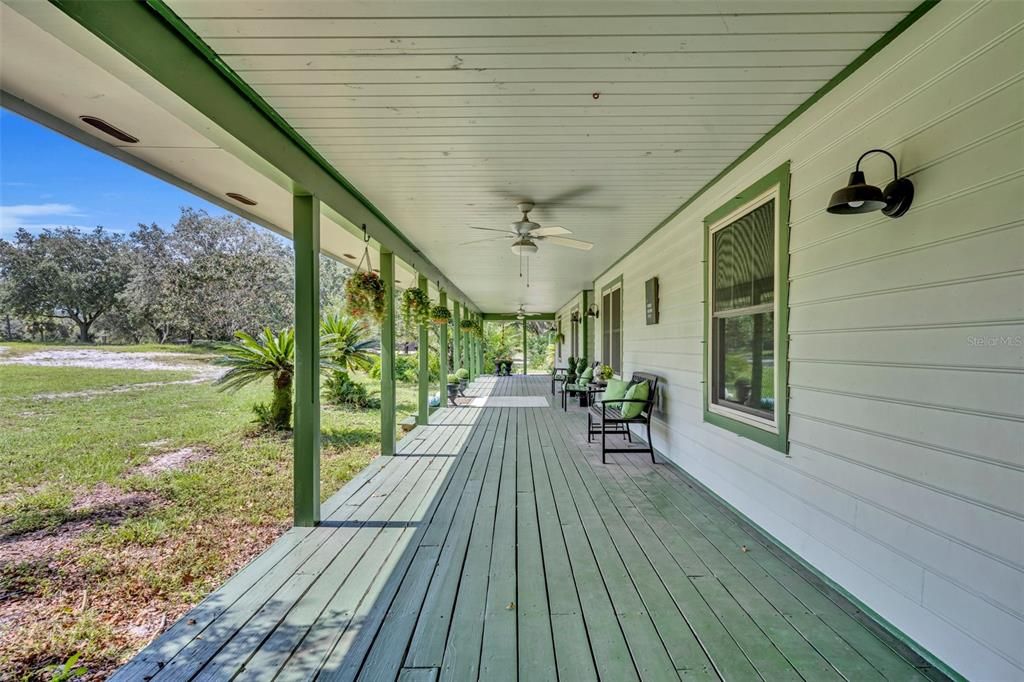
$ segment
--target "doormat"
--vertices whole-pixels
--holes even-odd
[[[474,407],[503,408],[539,408],[550,407],[546,398],[541,396],[527,396],[523,397],[509,396],[480,396],[472,399],[469,406]]]

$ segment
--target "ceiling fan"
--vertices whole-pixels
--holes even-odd
[[[531,317],[536,316],[541,314],[539,313],[534,313],[526,312],[524,305],[521,304],[516,312],[516,320],[523,320],[527,317]]]
[[[558,226],[543,227],[538,223],[530,221],[528,214],[534,207],[534,202],[524,201],[517,204],[517,208],[522,214],[522,219],[511,224],[511,229],[500,229],[471,226],[470,229],[502,233],[502,236],[493,237],[465,242],[461,245],[507,239],[512,239],[511,250],[518,255],[529,255],[538,252],[537,242],[546,241],[552,244],[587,251],[593,247],[593,243],[567,238],[561,235],[571,234],[571,230]]]

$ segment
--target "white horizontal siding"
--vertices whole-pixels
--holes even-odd
[[[942,3],[594,283],[596,289],[621,274],[624,281],[624,368],[658,373],[664,380],[655,443],[669,457],[921,645],[971,679],[1024,679],[1024,348],[1015,340],[1024,335],[1024,14],[1024,4],[1014,2]],[[792,164],[790,271],[790,451],[787,457],[702,421],[703,285],[703,217],[786,159]],[[830,193],[844,183],[858,154],[878,145],[891,150],[914,181],[917,193],[912,211],[896,222],[881,215],[833,216],[823,211]],[[654,275],[661,280],[661,323],[645,325],[643,282]],[[882,183],[891,171],[881,156],[864,163],[869,180]]]

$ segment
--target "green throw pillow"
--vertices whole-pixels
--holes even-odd
[[[646,380],[632,386],[626,391],[625,398],[631,400],[647,400],[649,396],[649,386]],[[622,403],[622,418],[634,418],[639,416],[645,406],[645,403]]]
[[[607,407],[616,409],[621,408],[622,404],[618,402],[609,403],[606,401],[612,401],[626,397],[627,390],[629,386],[628,382],[612,378],[609,380],[601,398],[606,402]]]
[[[593,380],[593,368],[588,368],[582,372],[579,377],[579,383],[585,385]]]

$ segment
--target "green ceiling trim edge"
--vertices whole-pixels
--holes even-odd
[[[940,0],[925,0],[892,28],[782,120],[701,188],[625,253],[593,279],[595,283],[606,275],[719,182],[723,178],[794,121],[802,114],[861,67],[940,2]]]
[[[481,316],[484,321],[519,321],[517,317],[517,313],[483,313]],[[550,321],[555,319],[555,313],[530,313],[525,317],[526,321]]]
[[[383,246],[392,250],[416,270],[428,270],[431,280],[444,279],[448,288],[463,301],[472,303],[375,205],[323,157],[232,69],[179,17],[161,0],[137,0],[122,2],[94,2],[90,0],[48,0],[52,4],[233,135],[241,131],[250,133],[242,142],[248,146],[261,145],[264,153],[254,150],[276,166],[299,186],[291,189],[309,191],[354,224],[369,223],[371,235]],[[295,169],[304,164],[312,164],[316,172],[324,175],[347,196],[324,191],[323,178],[316,178],[313,168],[304,168],[305,176],[300,179],[281,166],[280,160],[287,160]],[[189,62],[174,60],[198,60],[217,74],[219,83],[210,78],[194,79],[196,62],[192,61],[193,71],[187,69]],[[211,95],[201,103],[184,93],[208,87]],[[275,133],[285,139],[260,138],[264,133]],[[230,88],[234,97],[226,97],[225,85]],[[376,234],[373,228],[382,228],[388,234]]]

